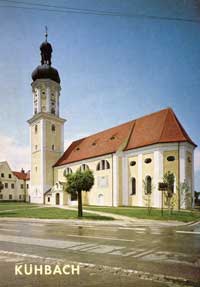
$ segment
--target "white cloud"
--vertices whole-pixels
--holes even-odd
[[[194,167],[195,171],[200,171],[200,149],[196,149],[194,153]]]
[[[10,137],[4,135],[0,135],[0,161],[7,161],[11,168],[11,169],[16,170],[21,170],[21,168],[28,170],[30,169],[30,156],[29,147],[27,146],[22,146],[18,144],[17,144],[16,140]]]

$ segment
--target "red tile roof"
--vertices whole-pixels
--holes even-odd
[[[192,145],[196,146],[190,138],[176,117],[172,109],[168,108],[137,119],[112,128],[73,142],[54,166],[58,166],[82,160],[108,154],[114,153],[120,150],[128,150],[146,146],[158,143],[187,142],[191,143]]]
[[[28,171],[27,173],[22,171],[21,172],[13,171],[13,173],[18,179],[23,180],[30,180],[30,172]]]

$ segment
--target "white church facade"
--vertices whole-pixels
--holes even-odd
[[[144,191],[144,183],[150,184],[151,192],[152,207],[161,207],[161,193],[158,189],[158,183],[163,180],[163,175],[168,171],[173,172],[175,179],[174,192],[177,206],[180,201],[178,189],[181,183],[186,181],[194,198],[194,150],[196,146],[184,129],[171,108],[164,109],[154,113],[75,141],[64,152],[64,127],[65,119],[61,118],[59,102],[61,87],[59,73],[51,64],[52,45],[46,41],[40,46],[41,54],[41,64],[33,71],[32,76],[33,116],[28,121],[30,129],[31,147],[31,166],[29,196],[32,203],[43,203],[51,205],[72,205],[77,204],[77,198],[66,193],[63,189],[66,179],[65,174],[75,172],[78,168],[92,170],[96,181],[90,192],[83,192],[83,204],[109,206],[145,206]]]

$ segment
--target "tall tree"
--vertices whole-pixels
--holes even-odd
[[[77,194],[78,200],[78,217],[82,217],[83,216],[82,205],[82,191],[84,191],[89,192],[91,189],[94,183],[94,176],[91,170],[82,171],[78,170],[74,173],[68,174],[66,175],[67,183],[66,181],[65,191],[71,194]]]
[[[165,197],[167,202],[168,208],[168,213],[171,214],[172,212],[172,205],[173,201],[172,200],[174,193],[174,185],[175,179],[174,174],[168,171],[168,172],[164,174],[163,178],[163,182],[167,184],[167,190],[165,192]]]

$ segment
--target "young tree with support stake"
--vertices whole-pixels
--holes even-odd
[[[82,191],[84,191],[89,192],[91,189],[94,183],[94,177],[92,171],[88,170],[84,171],[78,170],[74,173],[68,174],[66,175],[67,183],[66,181],[65,191],[71,194],[77,194],[78,200],[78,217],[82,217],[83,216],[82,205]]]

